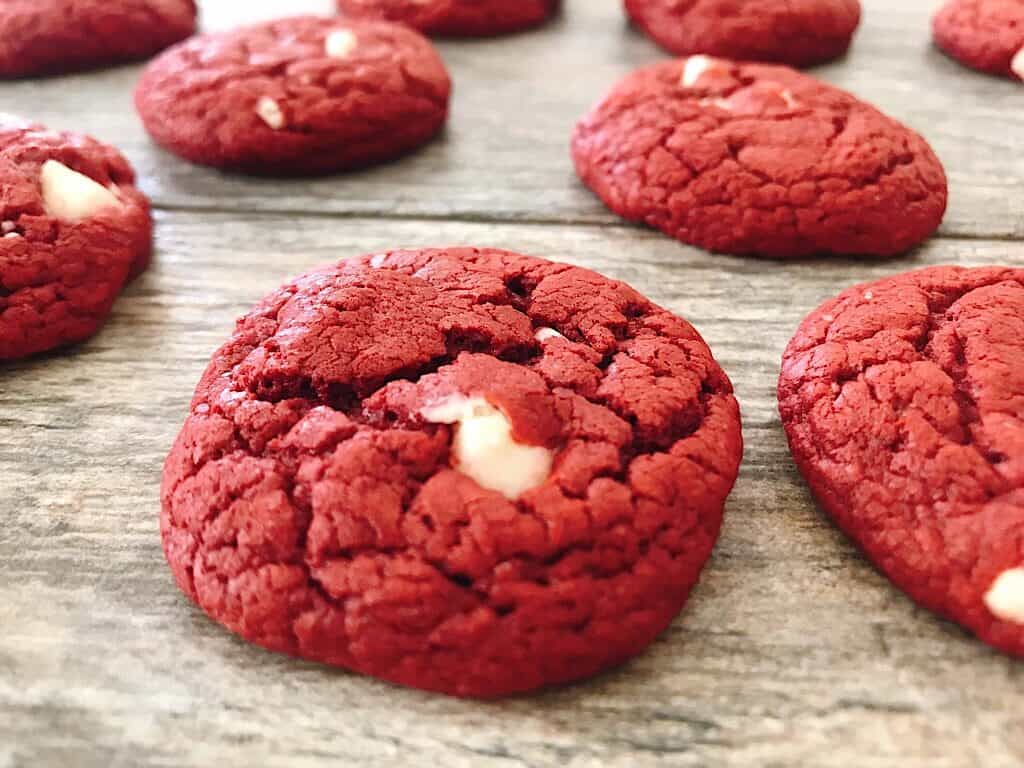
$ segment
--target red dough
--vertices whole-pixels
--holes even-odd
[[[257,173],[292,175],[327,173],[371,164],[397,157],[425,143],[439,131],[447,119],[450,83],[445,67],[432,45],[415,31],[391,23],[299,17],[194,38],[164,53],[148,66],[136,90],[136,105],[148,131],[159,144],[193,162]]]
[[[859,0],[694,0],[624,0],[627,13],[649,36],[665,49],[677,55],[706,54],[730,59],[784,63],[800,67],[816,64],[838,58],[847,52],[860,21],[861,11]]]
[[[693,57],[643,68],[627,77],[577,126],[571,147],[579,176],[615,212],[629,220],[643,222],[685,242],[729,254],[790,258],[819,254],[894,255],[912,248],[932,234],[942,221],[948,196],[942,164],[920,136],[849,94],[785,67],[740,64],[704,57]]]
[[[986,72],[1024,80],[1024,0],[949,0],[934,18],[933,31],[936,44],[949,55],[970,67]]]
[[[804,321],[785,353],[779,388],[780,410],[795,460],[820,504],[891,580],[922,605],[965,626],[989,644],[1013,654],[1024,655],[1024,625],[998,619],[985,604],[985,596],[1000,573],[1024,565],[1024,269],[966,269],[943,267],[908,273],[851,289],[817,309]]]
[[[511,33],[539,25],[553,15],[560,5],[560,0],[337,0],[338,9],[344,14],[356,17],[368,17],[405,23],[429,35],[481,37]]]
[[[97,333],[126,281],[147,267],[151,253],[152,227],[147,199],[134,187],[134,172],[119,152],[90,138],[74,134],[53,132],[6,115],[0,115],[0,360],[19,358],[83,340]],[[52,159],[114,191],[120,205],[79,221],[67,221],[47,212],[41,188],[41,167]]]
[[[0,5],[0,77],[6,78],[69,72],[146,58],[194,33],[197,12],[194,0],[19,0],[4,0]]]
[[[494,697],[587,677],[639,653],[670,623],[685,601],[713,547],[742,453],[739,412],[729,381],[694,328],[624,285],[584,270],[503,251],[467,249],[388,252],[311,272],[267,297],[238,323],[234,336],[215,355],[196,391],[188,418],[164,466],[161,527],[167,558],[179,587],[215,620],[260,646],[347,668],[398,683],[460,696]],[[421,409],[455,393],[485,398],[508,417],[517,440],[556,453],[548,479],[513,501],[450,467],[453,428],[425,421]],[[544,327],[564,333],[538,342],[534,332]]]

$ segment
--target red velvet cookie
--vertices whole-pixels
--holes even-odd
[[[970,269],[943,267],[907,273],[850,289],[813,312],[800,327],[785,354],[779,388],[780,412],[796,462],[822,507],[892,581],[922,605],[965,626],[989,644],[1012,654],[1024,655],[1024,270],[996,268]]]
[[[47,130],[8,115],[0,115],[0,334],[0,361],[23,357],[89,338],[101,327],[126,280],[146,268],[151,254],[152,228],[147,199],[134,187],[134,172],[117,150],[84,136]]]
[[[195,33],[197,9],[193,0],[23,0],[4,0],[0,5],[0,77],[8,78],[33,75],[63,73],[146,58]]]
[[[614,212],[632,221],[643,222],[687,243],[726,253],[788,259],[818,254],[894,255],[914,247],[934,232],[944,215],[948,193],[943,168],[926,142],[914,132],[847,93],[785,67],[737,63],[699,56],[655,65],[630,74],[577,126],[571,148],[579,176]]]
[[[337,0],[338,9],[346,15],[390,20],[407,24],[429,35],[481,37],[511,33],[539,25],[555,14],[561,0]]]
[[[934,18],[933,31],[936,44],[945,52],[965,65],[986,72],[1024,80],[1024,0],[949,0]]]
[[[620,283],[582,269],[496,250],[461,249],[394,252],[352,260],[309,273],[267,297],[237,325],[234,335],[212,358],[164,469],[161,526],[165,553],[179,587],[216,621],[258,645],[415,687],[468,697],[495,697],[588,677],[642,651],[677,616],[712,549],[742,453],[739,410],[729,381],[694,328]]]
[[[162,54],[146,69],[136,91],[136,105],[149,133],[159,144],[193,162],[255,173],[294,175],[327,173],[381,162],[411,151],[437,134],[447,119],[450,83],[445,67],[432,45],[417,32],[395,23],[298,17],[220,33],[195,37]]]
[[[808,66],[838,58],[847,52],[860,21],[861,12],[859,0],[689,0],[624,0],[627,13],[647,34],[666,50],[678,55],[704,54],[739,60],[787,63],[794,66]]]

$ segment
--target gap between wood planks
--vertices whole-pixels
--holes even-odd
[[[536,226],[582,227],[601,229],[633,229],[653,233],[657,231],[642,224],[621,220],[581,217],[546,217],[491,214],[464,212],[453,214],[417,213],[391,213],[384,211],[302,211],[285,208],[255,208],[220,206],[165,204],[153,202],[152,210],[159,213],[180,214],[246,215],[264,217],[284,217],[347,221],[348,220],[420,222],[430,223],[449,222],[456,224],[492,224]],[[1024,243],[1024,235],[943,232],[941,228],[930,239],[966,242]]]

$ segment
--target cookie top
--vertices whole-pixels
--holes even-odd
[[[9,115],[0,115],[0,282],[0,361],[23,357],[82,340],[97,332],[126,280],[146,268],[151,252],[152,230],[148,200],[134,187],[134,173],[125,159],[115,149],[79,134],[52,131]]]
[[[368,17],[404,23],[429,35],[481,37],[511,33],[539,25],[555,13],[561,0],[337,0],[337,6],[342,13],[354,17]]]
[[[803,322],[785,354],[779,388],[780,411],[796,462],[823,507],[891,580],[921,604],[958,622],[995,647],[1024,656],[1024,365],[1024,270],[995,268],[969,269],[942,267],[908,273],[850,289],[816,310]]]
[[[729,381],[694,328],[620,283],[582,269],[496,250],[461,249],[387,252],[311,272],[267,297],[239,322],[232,338],[214,356],[196,391],[186,423],[165,464],[161,526],[167,558],[179,586],[212,617],[257,644],[413,686],[462,696],[491,697],[586,677],[638,653],[674,618],[693,586],[718,534],[725,499],[735,479],[742,450],[738,407]]]
[[[723,253],[789,258],[819,254],[894,255],[919,244],[939,227],[947,203],[947,187],[943,167],[921,136],[847,93],[786,67],[736,63],[697,55],[644,68],[626,77],[576,128],[571,148],[579,176],[613,211],[630,220],[643,222],[685,242]]]
[[[631,19],[662,47],[677,55],[705,54],[729,59],[783,63],[795,66],[810,66],[840,57],[847,51],[860,21],[861,11],[859,0],[760,0],[756,2],[739,2],[730,0],[625,0],[625,8]]]
[[[949,0],[936,15],[933,22],[934,40],[941,49],[967,66],[983,71],[1024,80],[1024,0]]]
[[[20,0],[5,0],[0,5],[0,78],[63,73],[146,58],[195,33],[197,9],[193,0]]]
[[[193,162],[254,173],[293,175],[326,173],[372,164],[399,156],[424,143],[441,129],[447,117],[451,81],[434,47],[417,32],[400,25],[381,22],[299,17],[193,38],[160,55],[145,70],[136,92],[136,106],[150,135],[161,145]]]

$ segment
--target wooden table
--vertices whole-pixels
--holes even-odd
[[[870,0],[854,50],[846,60],[818,70],[821,77],[856,92],[927,135],[948,169],[953,200],[940,236],[905,258],[881,262],[823,259],[787,265],[706,254],[615,219],[574,179],[566,148],[573,122],[621,75],[662,55],[624,22],[617,0],[570,0],[564,18],[537,32],[499,40],[441,44],[457,86],[451,126],[443,139],[402,163],[319,181],[258,181],[189,166],[150,146],[130,106],[138,66],[58,79],[0,85],[0,108],[110,141],[128,153],[156,207],[158,254],[154,267],[127,290],[102,334],[76,350],[0,368],[0,768],[155,766],[623,766],[908,766],[997,768],[1024,764],[1024,668],[914,606],[871,568],[816,509],[789,458],[776,410],[774,388],[782,349],[802,315],[848,284],[928,264],[1024,264],[1024,87],[964,70],[929,47],[929,0]],[[192,607],[174,587],[161,553],[157,524],[160,469],[202,368],[238,316],[263,293],[310,266],[382,248],[458,243],[499,246],[580,264],[622,279],[696,324],[734,380],[743,407],[747,453],[720,543],[690,604],[664,637],[639,659],[590,683],[495,704],[464,702],[399,688],[261,651],[233,638]],[[328,9],[330,1],[209,1],[207,27],[221,27],[283,11]]]

